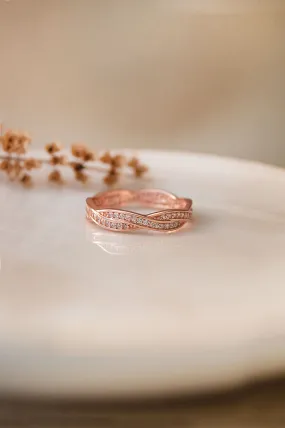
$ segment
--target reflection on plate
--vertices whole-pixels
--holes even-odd
[[[173,235],[162,235],[159,233],[155,234],[155,239],[153,239],[154,233],[150,232],[140,231],[129,233],[125,233],[123,234],[104,230],[86,221],[86,236],[88,241],[98,246],[101,250],[110,255],[125,256],[136,253],[141,253],[148,250],[149,244],[158,251],[160,251],[166,243],[168,238],[171,236],[172,240],[171,244],[173,248],[178,248],[181,246],[177,235],[173,240]],[[178,235],[192,232],[189,225],[182,231],[178,232]]]

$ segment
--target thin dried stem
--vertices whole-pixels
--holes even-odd
[[[84,167],[84,169],[101,173],[107,173],[109,170],[108,166],[103,164],[103,165],[97,164],[99,165],[93,164],[89,164]],[[22,157],[18,156],[4,155],[0,154],[0,160],[11,160],[24,161],[28,159],[27,155]],[[36,157],[35,160],[38,161],[43,164],[50,165],[50,159],[44,158],[40,158]],[[65,164],[60,166],[67,167],[72,167],[73,162],[69,161]],[[124,172],[125,175],[133,176],[133,172],[126,170]]]
[[[27,150],[31,142],[31,138],[27,134],[10,130],[0,135],[0,142],[4,154],[0,154],[0,169],[7,174],[10,179],[19,181],[26,185],[32,184],[32,178],[29,172],[39,168],[43,165],[48,165],[51,169],[48,178],[52,183],[64,184],[64,178],[61,173],[60,168],[65,167],[72,169],[76,180],[85,183],[89,177],[87,173],[96,172],[104,174],[103,181],[110,186],[116,184],[122,175],[130,176],[140,178],[147,172],[148,168],[144,165],[136,158],[126,159],[126,157],[120,154],[113,155],[108,151],[99,157],[85,145],[81,143],[72,145],[71,150],[71,154],[69,158],[61,152],[61,144],[58,142],[53,142],[46,145],[45,149],[49,157],[48,158],[28,157]]]

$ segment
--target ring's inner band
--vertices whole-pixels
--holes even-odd
[[[91,207],[95,209],[112,208],[118,208],[125,205],[136,204],[148,207],[168,209],[178,209],[189,210],[192,205],[192,199],[178,198],[168,192],[157,190],[141,190],[137,191],[125,190],[114,190],[112,191],[103,192],[91,198],[88,198],[88,202]]]

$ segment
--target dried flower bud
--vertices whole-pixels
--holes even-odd
[[[55,170],[53,170],[49,175],[48,177],[49,181],[59,184],[62,184],[63,182],[62,176],[60,172],[61,171]]]
[[[93,152],[89,151],[87,151],[84,155],[82,159],[83,159],[84,162],[93,161],[95,161],[95,154]]]
[[[116,184],[118,180],[119,176],[118,172],[115,167],[111,167],[108,173],[104,178],[104,180],[105,184],[110,185]]]
[[[56,142],[54,142],[47,144],[45,147],[46,151],[50,154],[52,155],[53,154],[60,151],[61,150],[61,146],[60,144]]]
[[[0,169],[4,171],[8,171],[10,162],[8,159],[4,159],[0,164]]]
[[[116,167],[112,166],[111,167],[109,170],[109,174],[113,176],[119,176],[118,169],[117,171]]]
[[[139,160],[135,157],[134,157],[128,162],[128,166],[132,168],[137,168],[137,167],[139,164]]]
[[[112,165],[117,168],[120,168],[124,166],[125,160],[124,156],[120,155],[117,155],[112,158]]]
[[[139,165],[134,169],[135,175],[138,179],[139,178],[143,176],[148,170],[148,168],[144,165]]]
[[[70,162],[70,166],[72,167],[75,172],[77,172],[81,171],[85,168],[84,164],[83,164],[79,162]]]
[[[13,160],[10,159],[8,160],[9,159],[5,160],[1,163],[1,169],[5,171],[11,180],[14,180],[17,176],[19,172],[18,162],[16,162]]]
[[[30,145],[31,140],[30,136],[29,136],[25,133],[19,133],[18,135],[17,144],[15,148],[15,153],[20,154],[18,155],[24,154],[26,153],[29,143]]]
[[[1,137],[1,141],[3,150],[4,151],[8,153],[12,153],[16,151],[18,147],[18,135],[16,132],[12,131],[8,131]]]
[[[109,186],[116,184],[118,180],[118,176],[107,174],[104,178],[104,183]]]
[[[112,162],[112,157],[110,153],[108,152],[105,153],[105,154],[100,157],[100,161],[106,164],[111,164]]]
[[[30,144],[31,142],[31,138],[28,134],[24,133],[19,133],[18,136],[18,142],[21,144]]]
[[[41,162],[41,161],[31,158],[30,159],[26,159],[24,162],[24,168],[28,170],[30,170],[35,169],[40,167],[42,163]]]
[[[32,183],[32,179],[30,175],[25,173],[21,178],[20,180],[23,185],[27,187],[30,187]]]
[[[83,158],[86,154],[88,150],[84,144],[74,144],[73,146],[72,144],[71,151],[73,156],[79,158],[83,159]]]
[[[51,158],[49,163],[52,165],[65,165],[67,160],[66,157],[62,155],[58,156],[59,155],[53,155]]]
[[[84,173],[81,171],[76,171],[75,174],[76,181],[77,180],[83,183],[86,183],[88,179],[88,176]]]

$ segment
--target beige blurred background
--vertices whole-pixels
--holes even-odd
[[[6,127],[28,130],[34,138],[34,147],[40,147],[46,142],[56,138],[67,145],[76,141],[83,141],[95,147],[134,147],[183,149],[256,159],[285,166],[285,0],[62,0],[0,0],[0,45],[1,59],[0,76],[1,80],[0,117]]]

